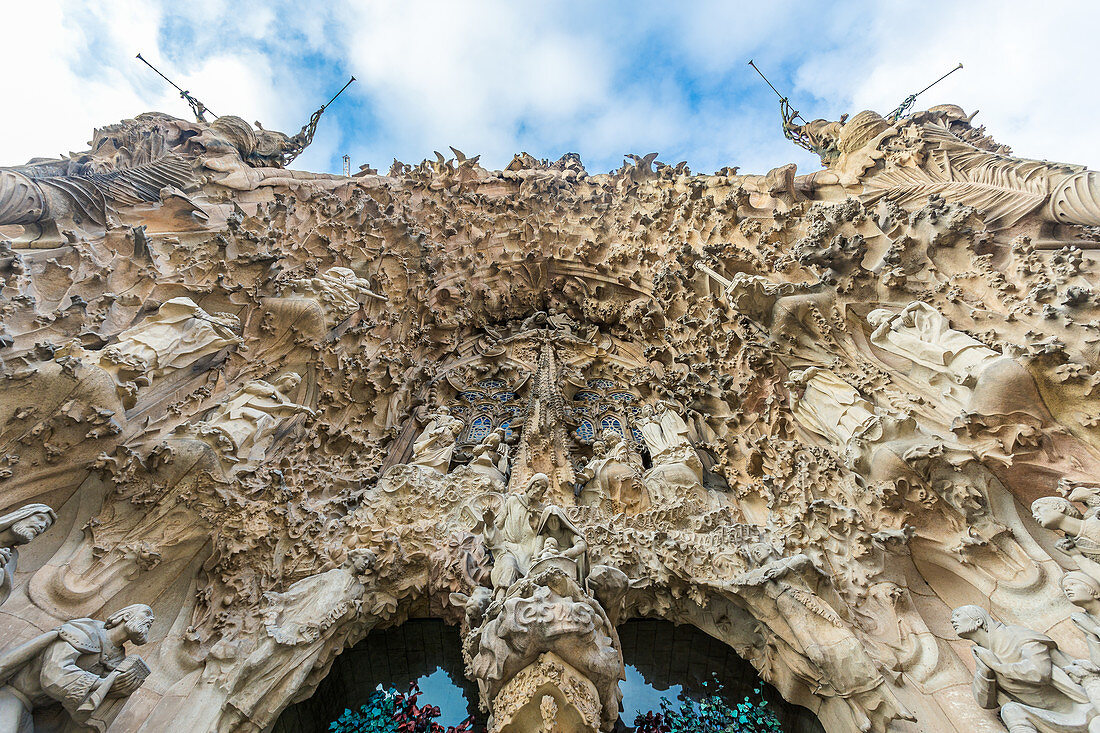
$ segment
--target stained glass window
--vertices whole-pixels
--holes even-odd
[[[521,419],[525,411],[525,406],[516,391],[507,381],[496,378],[487,378],[469,384],[458,392],[457,404],[452,405],[452,412],[464,420],[466,427],[459,442],[459,446],[470,446],[480,443],[496,428],[504,428],[507,437],[514,432],[511,426],[516,419]],[[517,422],[516,431],[520,429]]]
[[[640,433],[631,424],[639,412],[638,402],[640,398],[623,384],[607,378],[600,377],[587,380],[585,388],[575,392],[572,398],[572,413],[580,423],[575,433],[581,440],[587,441],[597,438],[599,433],[605,430],[612,430],[621,436],[639,444],[644,442]]]
[[[609,429],[615,431],[621,436],[626,437],[624,433],[622,423],[617,418],[611,416],[602,418],[600,425],[601,431]]]
[[[588,420],[583,420],[577,430],[577,434],[583,441],[592,441],[594,437],[594,431],[592,423]]]
[[[479,443],[492,431],[492,422],[491,418],[485,415],[480,415],[471,421],[467,436],[467,441],[471,443]]]

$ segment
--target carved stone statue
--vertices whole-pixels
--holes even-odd
[[[1071,619],[1085,637],[1089,652],[1090,660],[1095,664],[1100,664],[1100,581],[1083,572],[1071,571],[1063,575],[1061,582],[1062,589],[1067,599],[1082,610],[1071,615]]]
[[[144,681],[150,671],[140,657],[125,655],[125,642],[144,645],[154,617],[149,606],[138,604],[125,607],[103,621],[87,618],[73,620],[0,654],[0,730],[16,733],[33,733],[32,711],[58,703],[80,724],[98,712],[108,699],[130,696]]]
[[[229,681],[231,693],[227,702],[246,719],[262,721],[263,726],[278,707],[276,702],[285,691],[297,689],[313,671],[316,661],[332,650],[328,646],[342,644],[342,635],[350,633],[345,624],[359,614],[366,588],[361,580],[374,566],[376,558],[370,550],[358,549],[349,552],[347,560],[340,567],[302,579],[283,592],[266,593],[262,637]]]
[[[497,485],[504,486],[509,468],[509,463],[506,450],[508,445],[502,445],[504,437],[503,431],[495,430],[486,436],[483,442],[473,448],[471,452],[473,456],[467,466],[469,470],[479,475],[484,476]]]
[[[574,563],[577,569],[576,580],[583,584],[588,575],[589,567],[587,552],[588,546],[583,531],[572,522],[561,508],[555,505],[548,505],[543,510],[538,522],[535,560],[539,562],[556,558],[565,558]]]
[[[409,465],[443,474],[448,473],[457,438],[463,427],[461,420],[451,416],[449,408],[443,406],[433,417],[413,445],[413,455]]]
[[[669,402],[662,400],[652,407],[648,405],[642,407],[637,424],[652,458],[653,466],[642,478],[652,501],[658,498],[671,504],[685,488],[697,488],[685,493],[706,496],[701,484],[703,473],[702,463],[688,437],[688,426],[681,416],[672,410]]]
[[[506,495],[498,516],[489,508],[483,513],[482,522],[486,545],[493,551],[494,563],[490,576],[494,591],[494,600],[500,600],[512,585],[529,571],[538,548],[538,532],[535,521],[539,518],[540,503],[549,487],[549,478],[543,473],[533,475],[523,492],[511,492]]]
[[[1094,712],[1083,689],[1068,676],[1062,667],[1069,662],[1058,650],[1056,644],[1048,637],[1021,626],[1006,625],[996,620],[981,606],[967,605],[954,610],[951,621],[956,633],[962,638],[974,642],[973,652],[976,662],[972,686],[975,697],[981,707],[988,709],[1000,708],[1000,717],[1010,732],[1037,731],[1044,733],[1087,733]]]
[[[15,511],[0,517],[0,604],[7,600],[12,590],[14,573],[16,569],[18,557],[18,547],[29,543],[49,528],[56,520],[56,513],[46,504],[29,504]]]
[[[101,365],[108,370],[120,369],[137,374],[147,374],[150,378],[189,366],[205,356],[228,346],[241,343],[239,321],[235,315],[222,313],[210,315],[188,297],[177,297],[163,303],[155,314],[148,317],[140,323],[119,333],[117,342],[104,349]]]
[[[646,405],[642,407],[637,424],[652,458],[656,462],[684,462],[695,452],[688,438],[688,428],[684,420],[671,409],[670,403],[661,399],[654,406]]]
[[[807,683],[830,688],[838,696],[846,700],[858,730],[870,730],[874,724],[870,716],[880,716],[884,719],[911,718],[885,685],[884,679],[860,641],[833,609],[807,584],[803,575],[816,573],[810,558],[803,553],[781,558],[775,547],[768,543],[752,543],[742,550],[752,569],[734,578],[732,585],[739,595],[750,603],[772,631],[808,659],[814,673]]]
[[[972,382],[975,376],[988,362],[1002,356],[979,341],[950,327],[948,320],[937,310],[924,302],[914,301],[897,314],[884,309],[872,310],[867,317],[868,323],[875,329],[870,338],[873,343],[887,351],[904,357],[931,370],[944,373],[960,385]]]
[[[580,503],[591,506],[599,506],[607,500],[616,511],[636,512],[643,511],[649,506],[648,494],[639,477],[640,459],[617,432],[607,428],[593,445],[593,457],[578,474],[578,481],[584,485],[580,495]]]
[[[522,671],[550,650],[595,685],[601,709],[592,716],[601,720],[601,729],[608,730],[617,717],[621,695],[617,682],[624,677],[622,657],[618,647],[618,637],[604,610],[567,572],[555,567],[535,578],[529,577],[519,581],[503,602],[489,605],[484,622],[473,631],[468,648],[468,674],[478,680],[483,702],[497,716],[505,709],[517,707],[528,700],[513,700],[497,693]],[[576,704],[577,692],[566,686],[558,692],[563,700]],[[545,683],[555,684],[553,678],[534,685],[540,690]]]
[[[1061,547],[1075,558],[1081,570],[1100,580],[1100,518],[1094,509],[1084,515],[1067,499],[1060,497],[1043,497],[1034,501],[1031,506],[1033,516],[1040,526],[1057,531],[1065,535],[1065,539],[1060,542]]]
[[[253,380],[216,409],[214,413],[196,427],[201,434],[216,434],[225,437],[231,447],[223,453],[230,462],[254,463],[262,460],[273,439],[279,425],[284,418],[301,413],[316,414],[310,407],[292,402],[286,395],[300,385],[301,377],[297,373],[289,372],[278,377],[273,384],[259,379]]]
[[[861,396],[856,390],[833,373],[816,367],[790,373],[790,380],[796,389],[791,394],[791,410],[798,421],[810,431],[843,445],[847,444],[853,437],[866,431],[876,424],[877,418],[872,404]]]
[[[982,416],[985,422],[998,420],[1040,425],[1051,419],[1030,372],[1013,359],[1002,355],[967,334],[951,328],[947,319],[936,308],[916,300],[896,314],[884,309],[872,310],[866,318],[874,330],[870,337],[872,343],[887,352],[908,360],[916,366],[909,378],[922,382],[926,381],[936,388],[941,398],[953,409]]]
[[[359,277],[349,268],[336,266],[314,277],[294,279],[287,283],[291,293],[316,300],[326,312],[327,319],[330,325],[343,320],[358,310],[361,304],[360,295],[386,302],[386,297],[373,291],[368,280]]]

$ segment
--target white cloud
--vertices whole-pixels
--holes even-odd
[[[658,151],[668,163],[686,158],[694,170],[710,171],[728,164],[759,172],[794,159],[803,170],[816,168],[813,157],[780,137],[775,98],[745,63],[753,56],[809,117],[831,117],[869,107],[884,112],[962,59],[967,67],[921,98],[922,106],[951,101],[980,114],[994,136],[1024,154],[1100,166],[1100,143],[1090,129],[1099,103],[1089,94],[1092,47],[1100,6],[1048,1],[1040,11],[1030,2],[930,2],[906,6],[866,1],[842,5],[786,2],[750,6],[715,0],[686,4],[515,3],[504,0],[413,0],[397,3],[356,0],[332,4],[214,0],[34,0],[8,8],[2,38],[15,70],[0,77],[0,94],[10,110],[0,125],[0,165],[82,148],[94,128],[153,108],[186,117],[190,112],[176,93],[132,57],[138,50],[215,110],[293,133],[334,90],[326,87],[346,71],[360,78],[319,127],[316,141],[295,165],[316,170],[339,170],[341,153],[385,169],[392,157],[414,162],[452,144],[490,166],[502,166],[520,149],[551,159],[567,151],[580,152],[591,172],[617,167],[622,153]]]
[[[918,109],[942,103],[957,103],[968,111],[982,110],[976,121],[985,124],[996,139],[1011,146],[1017,154],[1100,167],[1100,142],[1093,129],[1100,105],[1092,91],[1095,62],[1095,35],[1100,26],[1100,4],[1072,2],[1007,2],[1003,0],[975,0],[967,3],[929,2],[919,6],[877,3],[858,39],[844,48],[810,55],[799,70],[800,87],[847,102],[849,111],[871,108],[885,112],[962,61],[965,67],[919,98]]]
[[[0,165],[18,165],[33,157],[45,157],[85,149],[94,128],[155,109],[188,118],[191,111],[175,91],[134,58],[138,51],[176,82],[193,93],[215,110],[270,122],[271,127],[293,126],[285,106],[279,103],[268,58],[253,51],[225,51],[207,58],[190,71],[176,68],[157,43],[167,15],[159,4],[128,0],[78,2],[67,0],[38,0],[11,5],[3,38],[6,54],[12,62],[7,73],[0,77],[0,97],[6,100],[9,111],[0,130]],[[308,117],[308,110],[298,125]]]

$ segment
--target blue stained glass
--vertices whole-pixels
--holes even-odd
[[[635,398],[631,394],[623,392],[617,392],[610,395],[610,398],[613,400],[626,403],[633,402]]]
[[[577,429],[576,433],[582,440],[591,441],[594,437],[594,429],[592,424],[589,420],[584,420]]]
[[[503,381],[492,379],[486,379],[478,382],[478,386],[488,389],[497,389],[505,386],[505,383]]]
[[[514,399],[515,395],[513,392],[500,392],[494,395],[495,399],[503,403]]]
[[[476,402],[484,396],[480,392],[472,391],[466,391],[461,394],[462,398],[470,402]]]
[[[601,431],[607,429],[613,430],[621,436],[625,438],[625,436],[621,422],[616,417],[606,417],[601,420],[600,426]]]
[[[499,427],[503,430],[506,438],[511,437],[513,432],[510,426],[512,420],[504,420]]]
[[[467,441],[473,443],[479,443],[488,435],[492,428],[492,420],[487,416],[482,415],[477,417],[471,422],[467,435]]]
[[[587,382],[588,386],[598,389],[607,390],[612,389],[616,387],[616,383],[610,380],[604,379],[594,379]]]
[[[640,444],[644,442],[643,436],[641,434],[636,428],[632,427],[631,426],[630,431],[635,441]]]
[[[600,396],[596,393],[583,391],[575,394],[573,399],[576,401],[591,402],[597,402],[600,400]]]

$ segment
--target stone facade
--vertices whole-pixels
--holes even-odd
[[[590,175],[574,154],[551,163],[522,154],[497,172],[462,154],[348,177],[285,170],[293,140],[226,116],[209,125],[151,113],[97,130],[88,152],[0,170],[0,717],[13,731],[258,732],[315,689],[336,656],[374,630],[429,616],[461,626],[466,667],[496,732],[609,730],[617,716],[624,670],[616,625],[642,616],[693,625],[733,648],[788,700],[814,710],[828,731],[1090,731],[1100,722],[1100,302],[1093,276],[1100,239],[1100,172],[1014,157],[958,108],[946,105],[890,122],[871,111],[791,130],[827,167],[799,177],[792,164],[761,175],[701,174],[636,155],[614,173]]]

